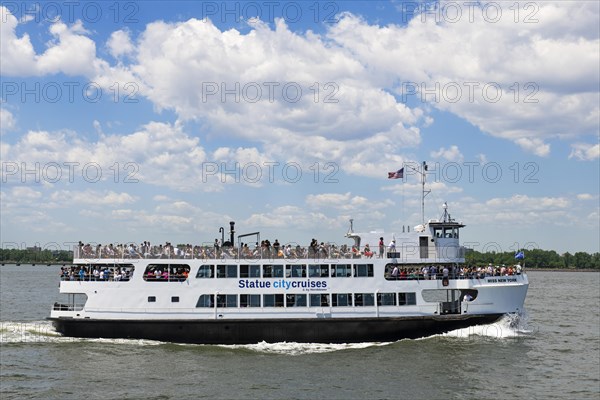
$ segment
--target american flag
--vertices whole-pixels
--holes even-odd
[[[403,178],[403,174],[404,168],[402,168],[394,172],[388,172],[388,179],[399,179]]]

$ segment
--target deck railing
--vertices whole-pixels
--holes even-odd
[[[364,246],[359,247],[343,245],[326,244],[315,248],[289,245],[277,247],[260,247],[256,248],[242,247],[231,247],[217,248],[209,246],[183,246],[179,247],[165,246],[129,246],[121,245],[113,247],[101,246],[74,246],[74,258],[91,260],[102,259],[175,259],[179,260],[190,259],[239,259],[243,260],[262,259],[312,259],[316,260],[329,259],[369,259],[376,258],[399,259],[421,259],[418,246],[407,245],[404,249],[391,249],[386,246],[381,253],[379,248]],[[444,254],[455,256],[459,258],[464,258],[464,247],[453,247],[451,252],[438,252],[440,260],[447,259]]]

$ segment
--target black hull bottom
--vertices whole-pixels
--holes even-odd
[[[402,339],[425,337],[471,326],[492,323],[499,319],[503,314],[489,315],[454,315],[423,317],[325,319],[233,320],[107,320],[56,318],[51,319],[57,331],[69,337],[144,339],[180,343],[207,344],[250,344],[262,342],[341,343],[374,342],[390,342]]]

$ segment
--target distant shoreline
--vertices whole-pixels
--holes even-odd
[[[555,268],[525,268],[525,272],[538,271],[543,272],[541,271],[560,272],[600,272],[600,269],[589,268],[589,269],[577,269]]]

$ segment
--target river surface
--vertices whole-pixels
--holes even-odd
[[[600,399],[600,272],[529,272],[530,286],[523,315],[511,323],[508,318],[491,325],[470,328],[416,340],[403,340],[392,343],[369,343],[346,345],[300,344],[261,344],[242,346],[187,345],[138,340],[77,339],[61,337],[45,319],[58,295],[58,267],[6,265],[0,268],[0,399],[176,399],[185,398],[230,399],[481,399]]]

